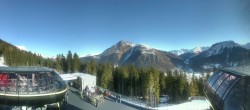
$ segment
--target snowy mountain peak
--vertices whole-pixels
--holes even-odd
[[[241,46],[233,41],[222,41],[224,42],[220,42],[212,45],[210,49],[208,49],[206,56],[207,57],[214,55],[216,55],[222,53],[225,48],[229,49],[239,46]]]
[[[126,41],[122,40],[118,42],[117,45],[124,46],[125,45],[129,45],[133,47],[136,45],[128,41]]]
[[[202,48],[200,47],[194,47],[196,48],[192,49],[194,53],[198,53],[202,52]]]
[[[180,55],[186,53],[193,53],[198,54],[208,49],[210,47],[196,47],[192,49],[186,49],[176,50],[168,51],[174,54],[179,56]]]
[[[233,41],[225,41],[217,43],[216,43],[211,46],[211,48],[232,48],[238,46],[240,45],[238,44]]]
[[[154,49],[149,46],[144,44],[138,44],[135,46],[138,46],[146,50],[147,50]]]
[[[174,50],[168,51],[176,55],[178,55],[178,56],[187,52],[189,52],[189,49],[182,49],[178,50]]]

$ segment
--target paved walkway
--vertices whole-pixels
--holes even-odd
[[[79,94],[77,90],[73,88],[70,88],[69,91],[69,98],[68,96],[69,103],[66,107],[66,110],[136,110],[136,109],[130,106],[125,105],[120,103],[117,103],[111,99],[106,99],[105,102],[101,103],[98,107],[96,107],[91,104],[84,101],[79,98]]]

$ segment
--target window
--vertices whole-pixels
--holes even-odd
[[[224,109],[227,110],[243,110],[244,106],[244,99],[246,96],[244,92],[244,90],[245,88],[246,90],[245,85],[243,82],[239,81],[232,87],[232,88],[229,93],[224,102],[225,103],[224,105]]]
[[[15,73],[10,73],[8,74],[9,78],[8,81],[9,85],[7,87],[6,85],[7,91],[6,90],[7,93],[16,94],[17,92],[17,86],[18,88],[17,83],[17,77]]]
[[[212,81],[210,80],[216,75],[214,74],[218,74],[219,71],[217,71],[213,73],[212,76],[211,75],[207,81],[208,82]]]
[[[49,89],[48,83],[49,84],[50,84],[48,75],[45,73],[38,73],[37,77],[40,78],[38,80],[39,92],[42,93],[47,93]]]
[[[222,72],[217,72],[219,73],[214,73],[214,74],[212,78],[209,83],[209,86],[212,87],[212,86],[217,79],[221,76]]]
[[[233,84],[233,83],[236,79],[236,76],[230,75],[230,76],[226,78],[226,80],[222,83],[220,87],[218,88],[217,93],[220,97],[222,97],[224,93],[225,93],[229,86]]]
[[[30,94],[39,92],[38,91],[38,83],[36,75],[39,75],[36,73],[30,73],[26,76],[28,76],[28,93]]]
[[[57,90],[59,90],[63,89],[64,86],[65,88],[65,83],[60,76],[56,73],[52,73],[53,76],[52,76],[54,80],[54,85]]]
[[[27,94],[28,92],[27,82],[28,83],[27,77],[27,73],[21,73],[23,74],[19,74],[17,75],[19,80],[18,81],[18,90],[19,94]]]
[[[234,84],[234,82],[236,82],[237,77],[233,75],[229,75],[221,84],[219,87],[216,92],[217,96],[215,99],[216,104],[220,107],[223,107],[221,106],[222,102],[220,101],[224,100],[223,97],[227,95],[228,92],[225,91],[229,91],[231,88],[228,87],[235,85]]]
[[[221,84],[229,75],[230,74],[224,73],[216,80],[216,81],[213,85],[212,87],[215,92],[217,89]]]
[[[10,84],[8,84],[9,82],[8,83],[9,75],[5,73],[1,74],[0,75],[0,91],[1,93],[5,93],[6,87],[8,85]]]
[[[227,90],[226,88],[226,91],[222,97],[222,100],[226,100],[225,99],[227,95],[230,91],[233,86],[233,85],[240,79],[235,76],[231,76],[229,77],[231,81],[232,80],[233,80],[229,86]],[[235,78],[235,79],[234,80],[234,78]]]

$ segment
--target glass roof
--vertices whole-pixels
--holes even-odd
[[[224,69],[221,70],[224,70],[237,74],[245,76],[250,76],[250,65],[245,66],[233,67],[232,67]]]

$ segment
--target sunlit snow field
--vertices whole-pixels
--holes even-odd
[[[159,110],[209,110],[209,104],[205,101],[207,100],[193,100],[193,101],[180,104],[167,106],[163,107],[158,107]]]

